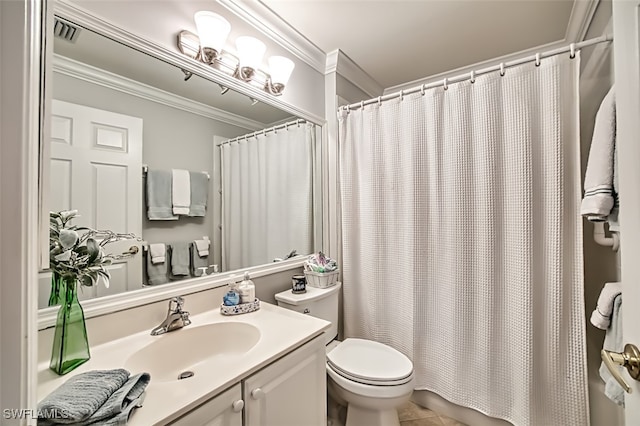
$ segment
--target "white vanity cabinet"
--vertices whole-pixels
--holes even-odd
[[[242,398],[242,391],[241,384],[239,383],[225,391],[169,424],[172,426],[242,426],[243,422],[243,418],[242,413],[244,405]]]
[[[243,392],[245,404],[245,426],[326,426],[326,352],[324,338],[322,335],[259,371],[244,381]]]
[[[326,354],[324,337],[321,335],[265,367],[171,423],[171,426],[300,426],[326,426]]]

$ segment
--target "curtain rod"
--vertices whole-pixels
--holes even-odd
[[[276,130],[288,128],[290,126],[302,124],[306,123],[307,121],[303,119],[296,119],[296,120],[278,125],[260,130],[241,136],[230,139],[219,144],[218,147],[244,139],[246,139],[262,134],[264,135],[269,132],[275,132]]]
[[[473,70],[469,73],[458,75],[451,78],[445,78],[434,83],[424,84],[405,90],[400,91],[344,106],[339,107],[337,111],[348,111],[364,107],[366,105],[383,102],[410,94],[420,92],[424,94],[425,90],[442,86],[446,90],[449,84],[461,82],[467,80],[474,82],[476,77],[496,71],[500,71],[500,75],[504,75],[506,69],[529,62],[535,61],[536,65],[539,65],[541,59],[569,52],[572,59],[575,55],[576,51],[589,46],[605,42],[609,42],[613,41],[613,37],[610,33],[602,36],[581,42],[577,43],[572,43],[567,46],[529,56],[478,70]]]

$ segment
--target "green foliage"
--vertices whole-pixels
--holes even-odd
[[[105,254],[104,247],[111,242],[127,239],[140,239],[132,234],[121,234],[110,231],[97,230],[85,227],[72,226],[70,223],[73,218],[78,216],[77,210],[50,212],[50,269],[65,278],[74,278],[83,285],[91,286],[96,284],[99,277],[103,277],[108,288],[110,276],[106,267],[116,260],[128,257],[128,254]]]

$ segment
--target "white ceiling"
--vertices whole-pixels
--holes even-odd
[[[477,0],[415,0],[411,1],[389,0],[260,0],[267,6],[318,47],[326,53],[339,48],[383,87],[387,88],[483,61],[564,39],[574,0],[505,0],[499,1]]]

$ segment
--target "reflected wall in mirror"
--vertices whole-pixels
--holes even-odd
[[[80,216],[74,224],[140,235],[139,254],[110,267],[112,278],[108,289],[102,283],[81,289],[80,299],[88,299],[189,279],[214,271],[214,264],[220,272],[265,264],[287,256],[293,249],[303,256],[320,248],[321,212],[319,168],[320,127],[195,75],[185,81],[186,71],[79,26],[74,41],[55,36],[54,45],[48,202],[51,211],[78,209]],[[39,308],[46,307],[50,290],[50,273],[40,273]],[[114,250],[128,251],[132,244],[129,240],[125,247],[116,245]]]

